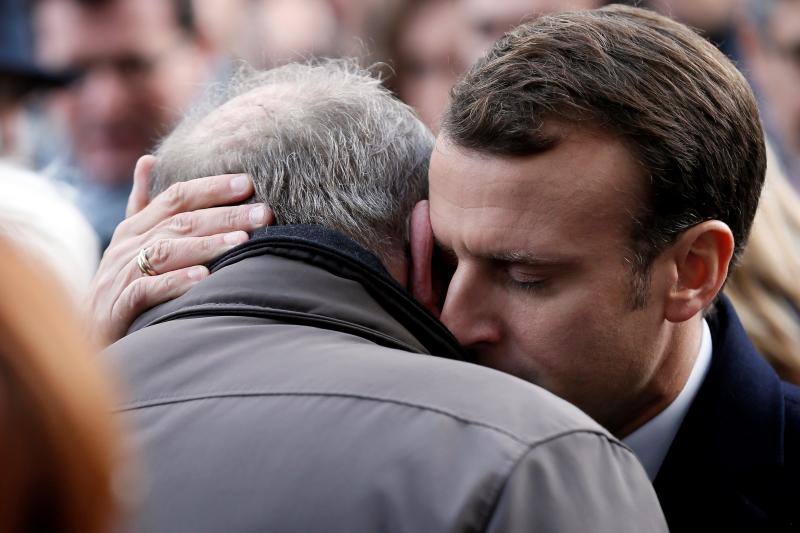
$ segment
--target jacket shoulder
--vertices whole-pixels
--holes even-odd
[[[662,518],[647,478],[631,452],[583,413],[546,391],[511,376],[476,365],[384,347],[347,333],[246,317],[220,316],[191,318],[152,325],[126,337],[109,352],[129,386],[129,399],[123,406],[144,450],[151,484],[138,524],[143,531],[196,531],[253,530],[253,524],[269,524],[273,531],[377,531],[387,524],[401,524],[406,531],[481,531],[527,532],[536,521],[554,527],[544,530],[570,530],[570,524],[609,524],[608,531],[661,531],[649,526]],[[223,487],[225,496],[210,498],[211,488]]]
[[[504,373],[474,364],[384,347],[347,333],[241,317],[199,317],[153,325],[129,335],[111,347],[107,354],[129,388],[123,410],[140,409],[192,399],[235,397],[242,394],[275,398],[279,395],[315,395],[321,398],[348,397],[372,404],[388,403],[432,414],[445,415],[466,423],[492,429],[526,446],[570,432],[586,431],[619,444],[607,431],[574,406],[539,387]]]

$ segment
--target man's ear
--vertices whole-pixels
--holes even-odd
[[[665,309],[665,318],[672,322],[682,322],[691,318],[711,304],[722,288],[727,277],[729,265],[733,254],[734,238],[730,229],[724,222],[713,220],[698,224],[683,232],[671,249],[671,254],[677,274],[675,281],[668,294]]]
[[[432,261],[434,249],[434,239],[430,222],[429,203],[426,199],[416,203],[411,215],[409,225],[409,233],[411,260],[411,269],[408,288],[412,295],[416,299],[433,314],[438,318],[439,314],[432,276]]]

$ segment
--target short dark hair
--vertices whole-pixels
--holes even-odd
[[[633,215],[631,260],[635,273],[635,306],[640,307],[646,300],[650,266],[654,258],[688,228],[703,221],[715,219],[729,224],[735,239],[734,263],[742,253],[757,206],[766,168],[764,140],[755,97],[743,75],[714,46],[687,27],[648,10],[617,5],[596,10],[567,13],[543,17],[512,30],[478,61],[452,90],[451,102],[443,118],[442,134],[457,145],[495,155],[532,155],[549,147],[541,132],[544,121],[555,119],[590,124],[619,136],[628,144],[644,169],[647,181],[646,199]]]

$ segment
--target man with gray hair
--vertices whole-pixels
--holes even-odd
[[[426,171],[433,138],[408,107],[394,99],[372,76],[343,60],[311,66],[294,64],[266,72],[246,72],[184,121],[159,147],[151,193],[178,206],[191,183],[169,183],[174,175],[186,180],[211,174],[246,172],[253,176],[255,199],[272,207],[279,225],[255,232],[253,238],[216,259],[209,267],[212,273],[179,298],[145,312],[109,351],[130,392],[122,410],[132,419],[144,466],[142,503],[133,515],[136,531],[605,531],[614,532],[667,531],[653,490],[632,452],[574,407],[535,386],[493,370],[466,363],[453,335],[405,290],[416,257],[425,257],[432,244],[414,230],[428,225],[424,209],[411,209],[426,193]],[[155,273],[161,253],[175,244],[166,239],[139,255],[138,267],[145,274]],[[187,217],[170,219],[173,232],[193,232]]]

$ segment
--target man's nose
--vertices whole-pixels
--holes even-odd
[[[449,285],[440,319],[448,328],[462,345],[469,348],[474,348],[499,343],[501,336],[500,313],[494,307],[491,287],[484,277],[474,270],[459,265]]]

